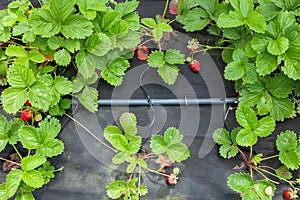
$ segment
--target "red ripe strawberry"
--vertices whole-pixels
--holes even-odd
[[[4,42],[0,44],[1,47],[7,47],[7,43]]]
[[[147,60],[148,58],[148,52],[149,54],[148,49],[146,46],[139,46],[137,51],[137,55],[139,60]]]
[[[175,185],[177,182],[178,177],[172,172],[171,173],[170,172],[166,178],[166,181],[168,185]]]
[[[192,70],[196,72],[199,72],[200,70],[200,62],[196,60],[193,60],[189,65]]]
[[[28,121],[28,120],[32,119],[32,113],[33,115],[32,111],[31,111],[27,109],[23,111],[21,115],[21,119],[24,121]]]
[[[290,190],[285,190],[283,194],[286,199],[289,200],[291,199],[292,195],[292,191]]]
[[[170,4],[169,5],[169,10],[170,14],[176,15],[180,14],[178,12],[178,0],[171,0]]]
[[[25,103],[26,106],[32,107],[32,106],[29,100],[28,99]]]

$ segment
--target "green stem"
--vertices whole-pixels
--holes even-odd
[[[118,152],[107,144],[105,143],[94,134],[82,124],[74,118],[66,113],[64,114],[71,119],[79,125],[85,130],[95,139],[101,144],[103,145],[115,153],[116,153]]]
[[[259,168],[266,168],[271,170],[276,171],[275,169],[269,166],[259,166]]]
[[[267,157],[261,159],[261,161],[263,161],[271,159],[278,157],[279,157],[279,154],[275,155]]]
[[[294,190],[296,187],[294,187],[292,183],[289,181],[285,179],[280,178],[275,174],[266,170],[259,168],[258,170],[262,171],[263,172],[273,176],[286,182],[291,185],[291,188],[292,186]]]
[[[167,0],[165,6],[163,14],[161,20],[162,20],[162,22],[165,17],[169,3],[169,0]]]
[[[253,147],[254,146],[250,146],[250,151],[249,158],[252,159]]]
[[[18,155],[20,159],[24,159],[23,158],[18,150],[13,143],[12,145],[14,149]]]
[[[21,166],[21,164],[15,162],[4,158],[0,157],[0,161],[1,160],[8,162],[9,162],[16,165]]]
[[[274,181],[271,179],[270,179],[260,171],[256,168],[253,168],[253,169],[266,179],[266,180],[271,182],[275,184],[280,184],[278,182]]]
[[[150,172],[160,175],[168,177],[168,175],[163,173],[161,173],[157,171],[153,170],[149,168],[143,168]]]
[[[118,3],[116,1],[112,0],[108,1],[113,5],[116,6]]]
[[[140,187],[141,183],[141,167],[139,164],[138,175],[139,173],[138,178],[138,187]],[[139,194],[140,197],[140,192],[138,192]]]
[[[41,7],[43,5],[41,1],[39,0],[37,0]]]
[[[176,19],[172,19],[172,20],[168,22],[168,24],[172,24],[175,20],[176,22]]]
[[[53,171],[54,173],[57,172],[63,172],[61,171],[65,168],[63,167],[60,168]]]

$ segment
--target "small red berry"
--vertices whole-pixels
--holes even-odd
[[[177,182],[178,177],[172,172],[171,173],[170,172],[166,178],[166,181],[168,185],[175,185]]]
[[[7,43],[3,42],[0,44],[1,47],[7,47]]]
[[[149,54],[148,49],[146,46],[139,46],[137,51],[137,55],[139,60],[147,60],[148,58],[148,52]]]
[[[292,191],[290,190],[285,190],[283,194],[286,199],[289,200],[291,199],[292,195]]]
[[[31,111],[27,109],[23,111],[21,115],[21,119],[24,121],[28,121],[28,120],[32,119],[32,113],[33,115],[32,111]]]
[[[196,72],[199,72],[200,70],[200,62],[196,60],[193,60],[189,65],[192,70]]]
[[[28,99],[25,103],[26,106],[32,107],[32,106],[29,100]]]

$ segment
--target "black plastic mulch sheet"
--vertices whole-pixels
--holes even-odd
[[[224,127],[224,117],[229,105],[220,104],[212,105],[153,106],[154,112],[147,106],[103,106],[94,114],[90,113],[79,105],[74,105],[70,113],[90,130],[99,138],[103,139],[103,129],[108,125],[118,125],[118,118],[124,112],[134,112],[138,118],[139,134],[143,135],[144,149],[149,149],[149,140],[152,134],[162,133],[170,126],[177,127],[184,136],[184,142],[189,148],[192,156],[187,160],[176,165],[182,170],[178,182],[175,186],[167,186],[164,177],[159,177],[150,173],[144,172],[142,176],[142,184],[148,186],[149,193],[140,199],[174,199],[229,200],[240,199],[239,195],[228,188],[226,184],[227,177],[234,172],[233,168],[242,162],[239,156],[230,160],[223,159],[219,156],[218,148],[212,141],[211,134],[217,128]],[[113,165],[111,161],[114,154],[99,143],[77,124],[63,117],[61,120],[63,124],[63,129],[59,136],[66,146],[63,155],[50,159],[56,168],[65,167],[62,173],[56,173],[56,177],[48,184],[34,192],[35,199],[44,200],[57,199],[72,200],[108,199],[105,192],[105,186],[117,179],[124,179],[128,178],[125,165],[117,166]],[[195,57],[201,61],[201,71],[197,73],[192,72],[187,65],[179,65],[180,73],[174,86],[164,84],[154,69],[147,69],[141,79],[143,85],[152,99],[172,99],[223,98],[236,96],[232,83],[223,80],[222,76],[224,64],[221,60],[220,51],[212,51]],[[139,85],[140,76],[147,67],[146,62],[133,59],[131,63],[132,67],[127,71],[122,85],[115,88],[100,80],[95,86],[100,90],[100,99],[144,99],[148,97]],[[276,133],[271,136],[263,139],[253,148],[266,156],[276,153],[274,140],[279,132],[289,129],[299,132],[298,118],[277,124]],[[191,34],[187,34],[178,27],[177,32],[171,35],[169,40],[164,41],[162,49],[173,48],[178,49],[183,53],[188,53],[185,47],[188,40],[196,36],[201,42],[214,39],[207,35],[205,31]],[[141,1],[138,11],[142,17],[152,17],[162,12],[165,1]],[[234,111],[230,111],[225,123],[228,128],[232,129],[237,126],[234,115]],[[284,184],[277,189],[274,199],[283,199],[282,192],[289,187]],[[0,155],[6,157],[14,151],[9,146]],[[1,171],[0,177],[1,182],[5,181],[6,173]],[[0,7],[4,8],[8,1],[1,1]],[[269,164],[276,167],[280,164],[270,161]],[[157,169],[157,165],[149,163],[150,168]],[[150,127],[152,119],[155,118],[154,124]],[[243,173],[248,171],[241,169]]]

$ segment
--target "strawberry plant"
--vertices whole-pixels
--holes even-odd
[[[214,0],[197,0],[177,1],[173,0],[170,6],[170,12],[176,15],[176,20],[183,25],[184,29],[189,32],[203,30],[212,35],[218,37],[214,46],[200,45],[196,39],[190,40],[187,45],[190,55],[191,62],[194,54],[214,49],[222,49],[222,59],[226,64],[224,72],[225,79],[235,81],[235,86],[239,96],[236,118],[241,127],[235,128],[230,132],[224,128],[214,131],[213,140],[220,145],[220,156],[226,158],[234,158],[239,152],[251,174],[237,173],[230,176],[227,183],[230,188],[241,194],[242,199],[272,199],[275,189],[275,185],[282,181],[288,183],[291,188],[290,193],[285,193],[286,199],[297,198],[299,179],[293,180],[291,170],[299,170],[299,159],[298,136],[292,131],[281,132],[277,137],[276,144],[278,154],[265,157],[260,153],[254,154],[253,149],[261,137],[266,137],[272,134],[275,128],[276,121],[283,121],[288,118],[294,118],[299,112],[299,69],[300,60],[296,52],[300,52],[299,39],[299,13],[300,5],[298,0],[285,1],[277,0],[258,1],[248,0],[226,0],[222,1]],[[263,161],[277,158],[282,166],[264,166]],[[254,180],[253,172],[258,174],[266,180]],[[244,147],[249,147],[249,155],[243,151]]]
[[[107,126],[104,130],[104,137],[111,145],[115,150],[116,154],[112,159],[113,164],[120,164],[127,163],[128,180],[117,180],[106,186],[108,196],[113,199],[117,199],[123,195],[125,199],[137,199],[141,196],[145,196],[148,191],[147,187],[141,184],[141,175],[142,169],[155,174],[166,177],[166,181],[169,185],[173,185],[177,183],[179,168],[175,168],[168,174],[163,171],[169,170],[167,166],[171,167],[177,162],[181,162],[187,159],[190,155],[188,148],[182,143],[183,137],[179,130],[173,127],[167,129],[163,135],[152,135],[150,143],[151,152],[147,150],[143,150],[141,136],[138,136],[137,124],[137,120],[135,115],[131,113],[123,113],[120,117],[120,124],[122,129],[116,126]],[[154,160],[159,164],[157,171],[150,168],[147,163]],[[135,179],[134,176],[138,176]]]

